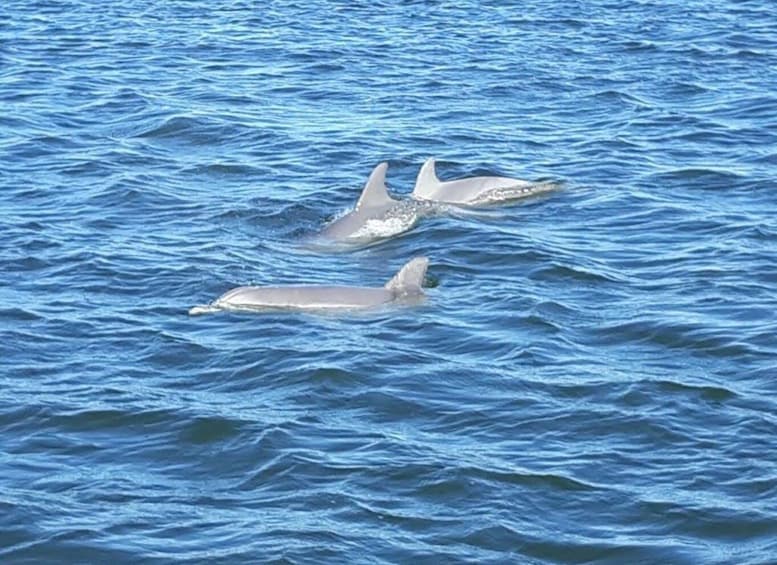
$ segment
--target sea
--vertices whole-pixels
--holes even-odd
[[[0,563],[369,563],[457,563],[768,564],[777,562],[777,9],[774,0],[405,1],[4,0],[0,5]],[[433,157],[442,180],[487,174],[562,184],[561,190],[503,205],[450,209],[424,217],[408,232],[345,247],[311,245],[324,226],[353,207],[373,166],[388,162],[387,186],[396,198],[409,198],[421,163]],[[328,284],[381,287],[410,258],[429,257],[423,303],[359,312],[222,312],[190,317],[188,310],[240,285]]]

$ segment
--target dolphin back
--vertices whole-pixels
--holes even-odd
[[[524,180],[498,176],[480,176],[444,181],[440,181],[435,172],[435,159],[428,159],[424,164],[418,174],[412,195],[415,199],[471,206],[477,206],[505,202],[539,194],[559,187],[558,183],[543,182],[539,183]]]
[[[404,265],[391,280],[386,283],[385,288],[393,293],[402,295],[423,294],[422,286],[429,262],[428,258],[422,256],[414,258]]]

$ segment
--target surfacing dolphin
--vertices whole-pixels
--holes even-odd
[[[388,164],[384,162],[374,168],[353,210],[327,225],[319,236],[325,240],[343,242],[354,242],[359,243],[394,236],[411,229],[416,223],[425,208],[422,203],[408,199],[400,200],[392,198],[388,192],[385,181]]]
[[[189,314],[194,315],[224,310],[249,311],[275,310],[279,309],[294,310],[328,311],[337,310],[360,310],[374,308],[396,302],[411,303],[423,297],[422,285],[428,265],[428,257],[416,257],[403,266],[391,280],[381,287],[317,286],[319,285],[299,286],[238,287],[227,292],[210,304],[191,308]]]
[[[551,182],[533,182],[505,177],[491,176],[482,176],[446,181],[440,181],[435,172],[435,159],[429,158],[420,169],[412,195],[414,199],[466,206],[473,206],[486,205],[513,200],[535,195],[557,189],[559,184]]]

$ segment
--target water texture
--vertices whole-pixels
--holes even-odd
[[[772,0],[729,1],[454,2],[2,1],[0,14],[0,562],[75,562],[354,563],[774,563],[777,554],[777,6]],[[373,165],[388,159],[390,189],[407,196],[422,162],[433,155],[443,180],[477,173],[566,182],[563,191],[515,205],[434,215],[402,237],[355,249],[326,251],[307,245],[310,237],[354,203]],[[428,300],[421,306],[346,316],[219,314],[190,318],[186,311],[237,285],[295,283],[381,285],[411,256],[430,256]]]

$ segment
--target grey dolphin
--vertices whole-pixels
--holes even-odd
[[[349,242],[371,240],[392,236],[408,230],[416,224],[424,207],[411,200],[396,200],[389,195],[385,182],[387,163],[383,162],[376,166],[367,181],[359,199],[353,210],[327,225],[320,235],[327,240]]]
[[[440,181],[435,172],[435,159],[429,158],[420,169],[412,195],[414,199],[470,206],[484,205],[513,200],[546,192],[558,188],[559,184],[551,182],[533,182],[505,177],[491,176],[484,176],[467,178],[448,181]]]
[[[188,314],[193,315],[223,310],[255,311],[280,309],[325,311],[330,310],[353,310],[373,308],[394,302],[411,301],[423,297],[422,285],[428,265],[428,257],[416,257],[403,266],[391,280],[381,287],[317,286],[319,285],[301,286],[238,287],[227,292],[210,304],[191,308]]]

